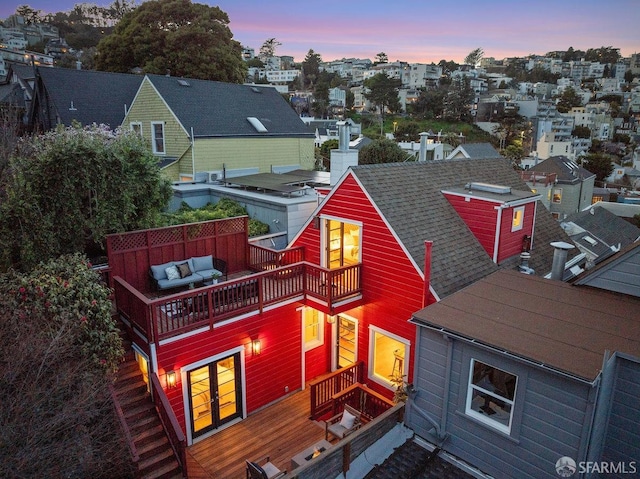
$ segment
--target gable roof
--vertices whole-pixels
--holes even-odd
[[[590,172],[565,156],[553,156],[528,169],[531,171],[549,173],[556,173],[558,182],[568,184],[575,184],[588,178],[595,177],[595,174]]]
[[[561,223],[573,223],[594,236],[608,247],[611,246],[624,247],[640,239],[640,229],[631,223],[620,218],[606,209],[598,206],[594,206],[584,211],[568,215]]]
[[[94,123],[107,125],[112,129],[119,127],[125,117],[126,109],[130,107],[134,97],[142,80],[141,76],[129,74],[60,68],[37,68],[37,78],[42,84],[46,92],[41,92],[39,87],[35,88],[41,110],[48,106],[51,115],[58,116],[62,124],[69,126],[75,120],[84,125],[90,125]],[[55,118],[51,116],[49,128],[55,127]]]
[[[314,133],[304,123],[276,89],[251,85],[244,85],[211,81],[155,75],[146,76],[187,132],[193,131],[195,137],[261,137],[265,136],[314,138]],[[256,118],[267,130],[261,133],[247,118]]]
[[[605,352],[613,350],[640,358],[640,322],[637,317],[640,300],[607,292],[581,288],[557,281],[544,279],[511,271],[499,271],[456,293],[415,313],[412,318],[415,323],[449,333],[478,344],[489,346],[535,363],[542,367],[548,367],[593,382],[601,369]]]
[[[586,271],[577,277],[574,283],[578,285],[583,285],[638,297],[640,297],[640,242],[636,242],[627,246],[627,247],[599,264],[594,268]]]
[[[459,154],[466,158],[484,159],[493,158],[502,158],[499,152],[489,143],[467,143],[458,146],[449,154],[448,159],[456,157]]]
[[[418,266],[424,269],[425,251],[424,241],[433,241],[431,272],[431,285],[440,298],[444,297],[497,270],[498,266],[492,260],[441,191],[462,186],[470,182],[484,182],[509,186],[515,189],[529,191],[516,172],[505,158],[493,159],[467,159],[445,160],[422,163],[396,163],[356,166],[351,168],[351,173],[363,187]],[[569,238],[544,207],[538,201],[531,259],[528,264],[541,276],[551,270],[553,255],[552,241],[570,242]],[[499,267],[515,267],[520,258],[514,257],[502,263]],[[569,258],[577,253],[571,250]]]

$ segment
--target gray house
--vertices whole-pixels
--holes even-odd
[[[557,467],[576,468],[576,477],[598,477],[594,470],[602,472],[602,464],[618,473],[603,476],[617,477],[640,469],[637,461],[640,456],[640,359],[640,300],[636,297],[573,285],[506,270],[501,270],[414,314],[411,321],[417,325],[415,372],[406,421],[416,434],[463,461],[496,478],[558,479]]]

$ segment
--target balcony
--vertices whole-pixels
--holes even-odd
[[[233,219],[130,233],[139,237],[133,241],[125,235],[116,235],[111,243],[110,265],[115,264],[116,268],[103,272],[113,286],[117,311],[151,343],[203,328],[213,329],[215,325],[239,316],[263,311],[265,307],[293,299],[304,302],[327,314],[336,314],[345,309],[359,305],[362,301],[361,264],[351,265],[332,270],[304,261],[304,248],[293,248],[281,251],[253,245],[246,240],[246,233],[238,235],[234,228],[218,224]],[[154,256],[153,248],[167,247],[155,238],[167,238],[177,260],[188,258],[195,249],[190,243],[202,242],[210,247],[197,249],[199,256],[211,250],[232,265],[231,279],[214,285],[200,287],[163,296],[143,289],[146,284],[144,277]],[[228,258],[215,243],[220,235],[210,231],[223,231],[232,230],[235,236],[223,238],[222,244],[234,244]],[[118,251],[112,251],[117,244],[132,245]],[[210,235],[203,239],[197,234]]]

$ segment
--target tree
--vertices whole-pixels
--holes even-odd
[[[406,161],[408,155],[394,141],[387,139],[378,139],[363,147],[359,152],[358,159],[358,163],[362,165],[369,164],[390,163]]]
[[[419,123],[415,121],[403,121],[398,124],[396,130],[395,128],[394,134],[396,141],[415,142],[420,142],[420,137],[421,127]]]
[[[417,101],[410,107],[412,113],[419,117],[427,119],[439,118],[443,116],[444,102],[444,98],[447,92],[444,88],[430,90],[422,89],[419,94]]]
[[[17,7],[16,14],[24,17],[26,25],[36,24],[41,22],[41,16],[42,10],[36,10],[32,8],[28,5],[22,5]]]
[[[375,75],[364,82],[364,86],[369,90],[364,93],[365,98],[370,101],[373,105],[379,109],[383,125],[386,111],[395,112],[400,111],[401,107],[398,95],[398,89],[401,85],[401,81],[390,77],[384,72]]]
[[[41,264],[28,274],[13,272],[0,276],[0,365],[0,453],[0,477],[9,479],[29,477],[108,478],[132,477],[133,469],[120,436],[108,387],[123,356],[122,343],[111,314],[110,292],[81,255],[69,255]]]
[[[27,269],[40,262],[64,253],[85,252],[93,255],[102,254],[106,234],[156,226],[160,214],[171,196],[171,185],[158,168],[156,159],[150,152],[144,140],[132,132],[114,132],[95,126],[82,129],[76,126],[47,133],[19,144],[16,152],[9,162],[9,174],[0,203],[0,270],[10,265]]]
[[[247,68],[241,57],[242,45],[233,39],[233,35],[228,27],[229,21],[227,14],[218,8],[185,0],[150,0],[124,15],[112,34],[102,40],[98,45],[96,68],[101,71],[128,72],[137,67],[147,73],[162,74],[169,72],[173,75],[185,77],[236,83],[241,83],[245,80]]]
[[[446,96],[444,97],[443,112],[444,119],[448,121],[467,121],[471,120],[470,107],[476,95],[470,85],[470,80],[465,77],[460,77],[453,80],[450,88]]]
[[[480,61],[483,57],[484,56],[484,52],[482,48],[477,48],[473,50],[465,57],[464,62],[465,64],[470,65],[475,67]]]
[[[382,52],[381,52],[376,55],[376,59],[374,63],[375,64],[381,64],[388,63],[388,57],[386,53]]]
[[[282,44],[274,38],[270,38],[264,42],[259,51],[259,56],[267,60],[275,56],[276,48],[282,45]]]
[[[590,172],[595,174],[598,181],[604,181],[612,172],[614,168],[611,157],[609,155],[601,153],[591,153],[587,154],[583,163],[583,167]]]
[[[315,84],[316,80],[320,74],[320,65],[322,61],[320,54],[315,53],[313,49],[310,49],[302,62],[303,84],[304,87],[311,87]]]
[[[583,105],[583,101],[581,96],[577,94],[574,88],[568,86],[557,98],[557,110],[561,113],[566,113],[572,109],[570,108],[581,106]]]
[[[576,137],[577,138],[582,138],[587,139],[591,138],[591,131],[588,127],[582,126],[575,126],[572,132],[572,136]]]

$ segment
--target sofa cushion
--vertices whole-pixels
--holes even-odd
[[[193,274],[187,277],[170,280],[166,279],[158,280],[158,289],[162,290],[163,289],[169,289],[187,286],[191,283],[200,281],[201,278],[198,276]]]
[[[344,410],[342,417],[342,418],[339,424],[346,429],[351,429],[355,423],[356,417],[346,410]]]
[[[176,266],[179,272],[181,278],[184,278],[191,275],[193,273],[192,272],[188,263],[186,262],[185,262]]]
[[[166,270],[170,266],[174,265],[174,261],[158,265],[152,265],[150,268],[153,278],[157,281],[164,279],[167,279]]]
[[[210,255],[206,255],[208,256],[192,257],[190,260],[193,266],[192,271],[199,273],[200,271],[213,269],[213,257]]]
[[[170,266],[165,269],[166,277],[169,281],[180,279],[181,277],[180,273],[178,269],[175,265],[171,265],[173,266]]]

